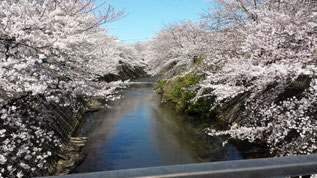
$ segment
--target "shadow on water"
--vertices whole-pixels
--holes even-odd
[[[147,167],[179,164],[238,159],[242,159],[241,155],[234,147],[228,144],[223,148],[220,138],[214,137],[206,137],[193,127],[191,123],[185,119],[185,116],[176,113],[172,108],[160,104],[160,96],[153,91],[153,87],[149,85],[132,86],[125,90],[122,94],[124,98],[113,103],[112,108],[108,109],[104,109],[88,115],[84,126],[81,130],[81,136],[87,136],[89,140],[84,151],[87,155],[86,159],[83,162],[76,170],[77,173],[102,171],[107,170],[114,170],[132,168]]]

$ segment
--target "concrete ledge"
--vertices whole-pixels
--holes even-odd
[[[144,168],[110,171],[89,173],[60,176],[53,176],[50,178],[96,178],[113,177],[117,178],[124,177],[200,177],[231,178],[244,177],[242,178],[255,177],[287,177],[303,175],[317,174],[317,155],[305,155],[303,156],[297,156],[277,158],[269,158],[245,160],[216,162],[193,164],[177,165],[157,167]]]

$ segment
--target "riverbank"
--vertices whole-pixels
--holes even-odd
[[[155,84],[155,89],[161,96],[161,102],[174,109],[179,113],[186,115],[186,118],[208,139],[213,139],[213,137],[208,135],[208,129],[212,128],[216,130],[226,130],[234,123],[243,122],[242,114],[244,105],[243,102],[246,96],[239,96],[238,99],[231,101],[221,106],[217,105],[210,107],[215,101],[215,97],[203,97],[196,99],[195,98],[197,92],[194,88],[204,76],[200,75],[195,72],[191,72],[186,75],[177,77],[175,78],[160,80]],[[251,142],[231,138],[228,136],[221,136],[224,145],[228,143],[234,145],[245,159],[269,157],[272,157],[265,143],[257,142],[249,143]]]

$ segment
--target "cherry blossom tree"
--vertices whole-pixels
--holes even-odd
[[[239,28],[238,32],[243,36],[241,46],[237,47],[238,55],[229,57],[223,56],[219,56],[220,60],[228,61],[216,72],[206,72],[207,76],[199,85],[198,97],[216,96],[217,102],[212,105],[221,105],[237,97],[242,94],[246,93],[250,96],[245,102],[244,121],[239,123],[233,124],[230,130],[217,132],[211,128],[210,135],[228,134],[235,138],[251,141],[265,141],[269,147],[272,154],[277,156],[303,154],[312,153],[316,151],[316,119],[314,106],[316,106],[316,42],[316,29],[317,25],[316,20],[316,6],[314,1],[280,1],[264,3],[256,9],[249,9],[248,11],[256,15],[257,19],[244,24],[243,28]],[[204,90],[213,91],[206,94]]]
[[[267,2],[267,0],[207,0],[207,2],[211,2],[213,8],[208,10],[210,12],[202,15],[201,19],[205,24],[207,28],[213,31],[220,31],[232,28],[237,26],[241,27],[245,25],[249,22],[257,20],[257,14],[254,10],[258,9],[263,3]]]
[[[125,10],[117,11],[105,2],[98,4],[93,0],[18,0],[5,0],[0,2],[0,119],[0,177],[26,177],[31,175],[34,170],[47,171],[48,161],[53,154],[52,152],[60,146],[60,138],[50,125],[57,121],[48,105],[53,104],[62,107],[71,107],[74,113],[78,112],[81,105],[78,101],[78,96],[82,99],[93,97],[101,97],[107,100],[116,99],[115,92],[118,87],[123,87],[124,83],[120,81],[107,83],[96,80],[100,75],[117,72],[115,66],[121,61],[135,65],[144,65],[138,59],[134,48],[126,44],[122,44],[113,37],[107,35],[107,29],[103,28],[101,25],[121,19],[125,16]]]
[[[166,70],[174,72],[179,70],[184,73],[193,70],[205,77],[191,89],[197,92],[194,101],[204,97],[215,97],[215,102],[211,104],[210,109],[220,108],[233,101],[239,101],[241,105],[240,115],[244,119],[237,121],[231,121],[231,129],[224,131],[217,131],[209,128],[209,135],[218,135],[227,134],[232,137],[253,142],[257,141],[266,143],[272,154],[276,156],[316,153],[316,108],[316,58],[317,10],[316,1],[307,0],[214,0],[214,9],[202,17],[202,23],[198,25],[187,22],[180,24],[173,24],[161,30],[151,43],[149,50],[154,59],[151,63],[154,74]],[[198,67],[191,66],[194,56],[204,56],[205,58]],[[180,69],[174,66],[183,65],[187,67]],[[241,95],[247,98],[242,100]],[[193,24],[196,28],[191,28]]]
[[[99,17],[94,13],[98,7],[93,1],[78,1],[69,0],[65,1],[4,1],[0,3],[3,10],[1,14],[1,43],[3,51],[3,55],[1,66],[1,83],[2,88],[8,95],[18,92],[32,92],[33,94],[44,93],[49,94],[56,88],[62,88],[66,91],[73,90],[73,87],[77,85],[83,81],[81,72],[87,73],[84,66],[91,61],[99,57],[94,51],[96,45],[107,38],[102,33],[106,32],[99,25],[121,18],[124,14],[124,11],[114,12],[113,6],[108,6],[105,11],[101,10]],[[62,83],[62,78],[69,78],[67,83]],[[89,85],[84,85],[80,84],[82,88],[90,89]]]
[[[177,23],[171,24],[160,30],[160,32],[155,36],[151,42],[151,47],[149,53],[152,53],[152,60],[148,63],[152,69],[158,69],[151,71],[157,74],[161,72],[165,68],[173,68],[182,67],[187,68],[191,65],[195,63],[199,58],[204,56],[207,52],[208,48],[211,44],[210,37],[211,33],[207,31],[202,29],[199,24],[196,24],[190,21],[186,21],[179,24]]]

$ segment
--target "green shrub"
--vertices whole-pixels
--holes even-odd
[[[167,81],[165,80],[158,80],[156,83],[155,87],[155,91],[158,93],[162,93],[160,94],[164,93],[164,88],[166,87]]]
[[[194,72],[188,74],[183,77],[180,77],[174,80],[168,81],[161,81],[157,82],[156,91],[163,94],[163,101],[170,101],[175,104],[175,107],[178,112],[182,112],[186,114],[203,118],[209,118],[214,116],[217,107],[211,108],[211,104],[215,101],[213,97],[200,98],[195,102],[191,100],[196,96],[196,91],[192,90],[191,88],[198,83],[201,77]]]

